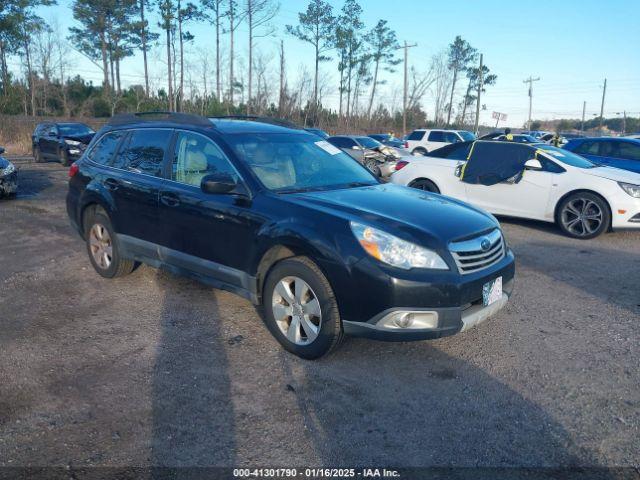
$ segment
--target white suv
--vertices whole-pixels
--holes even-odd
[[[424,155],[436,149],[440,148],[449,144],[467,141],[472,141],[476,139],[475,135],[469,131],[461,130],[425,129],[416,129],[407,137],[406,148],[414,155]]]

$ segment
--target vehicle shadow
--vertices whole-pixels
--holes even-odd
[[[281,354],[283,373],[292,386],[310,438],[325,466],[348,466],[443,467],[470,468],[459,476],[428,477],[433,478],[521,478],[525,471],[514,471],[505,477],[494,471],[476,470],[472,467],[510,467],[525,468],[587,466],[596,464],[589,452],[576,447],[563,427],[542,408],[475,365],[442,352],[435,342],[400,343],[385,343],[359,339],[347,339],[339,351],[323,359],[313,362],[301,360],[285,352]]]
[[[547,233],[566,238],[569,238],[553,223],[536,220],[519,218],[513,217],[508,217],[496,215],[496,216],[501,224],[509,224],[516,225],[541,231]]]
[[[52,172],[48,170],[33,168],[33,165],[21,164],[17,164],[18,172],[18,188],[17,193],[12,199],[19,199],[35,197],[42,192],[52,187],[56,181],[51,176]],[[7,196],[2,198],[7,201]]]
[[[152,401],[153,420],[151,450],[151,464],[154,469],[153,478],[175,478],[175,470],[166,470],[165,467],[205,467],[235,464],[235,439],[234,416],[226,352],[219,329],[218,313],[215,292],[208,286],[158,270],[156,280],[162,292],[161,335],[158,344],[153,374]]]

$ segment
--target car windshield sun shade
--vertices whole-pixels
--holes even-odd
[[[530,147],[523,144],[511,142],[476,142],[471,149],[470,155],[462,171],[461,180],[467,183],[484,185],[489,186],[508,181],[514,183],[518,183],[522,177],[525,162],[534,157],[534,150]]]

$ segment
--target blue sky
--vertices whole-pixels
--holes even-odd
[[[608,78],[605,117],[625,110],[640,117],[640,0],[597,0],[540,0],[528,3],[491,0],[446,2],[426,0],[360,0],[364,10],[363,20],[369,29],[382,17],[398,34],[399,40],[419,44],[410,51],[409,64],[422,71],[427,69],[431,56],[445,48],[459,34],[484,54],[485,62],[498,77],[497,85],[489,88],[483,100],[488,110],[482,113],[481,122],[491,124],[491,111],[507,112],[509,125],[521,126],[528,116],[527,86],[522,81],[530,75],[541,78],[534,86],[534,118],[580,117],[583,101],[587,101],[587,118],[599,113],[603,79]],[[280,39],[284,39],[289,81],[293,83],[303,65],[312,70],[312,47],[284,34],[284,25],[297,22],[297,12],[306,9],[307,0],[281,0],[281,10],[275,22],[276,32],[271,36],[258,40],[258,48],[269,62],[269,70],[275,81],[278,66],[276,52]],[[197,24],[189,28],[195,36],[194,44],[189,47],[194,84],[202,86],[201,58],[207,51],[213,63],[214,36],[212,28],[205,24]],[[41,9],[40,13],[48,20],[57,22],[63,30],[73,24],[70,8],[71,0],[59,0],[59,6]],[[402,69],[386,76],[387,84],[380,88],[380,99],[389,104],[401,102]],[[122,68],[124,84],[140,83],[143,71],[140,56],[126,60]],[[76,72],[99,83],[99,69],[77,55],[73,61]],[[153,85],[163,86],[162,48],[157,47],[152,55]],[[323,78],[335,85],[337,79],[336,62],[322,64]],[[246,30],[243,26],[237,33],[239,54],[246,57]],[[423,107],[431,117],[433,110],[432,96],[426,95]],[[336,105],[337,86],[326,97],[328,104]],[[329,0],[336,10],[341,7],[342,1]],[[213,86],[214,78],[212,73],[209,78]]]

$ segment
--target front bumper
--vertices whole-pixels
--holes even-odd
[[[506,306],[513,290],[514,281],[512,278],[504,287],[502,297],[494,303],[486,307],[480,302],[462,307],[431,309],[394,308],[383,312],[367,322],[357,322],[343,321],[344,332],[349,335],[357,336],[386,341],[408,341],[432,339],[448,336],[467,330],[483,322],[494,315]],[[392,328],[382,325],[385,318],[404,313],[430,315],[436,320],[433,327],[427,328]]]
[[[632,197],[621,191],[618,195],[610,199],[612,218],[612,229],[640,229],[640,199]]]
[[[0,195],[9,195],[13,194],[17,192],[18,185],[17,176],[17,171],[5,176],[0,176]]]
[[[382,177],[388,177],[393,173],[395,172],[396,161],[387,161],[387,162],[380,164],[379,165],[381,176]]]

